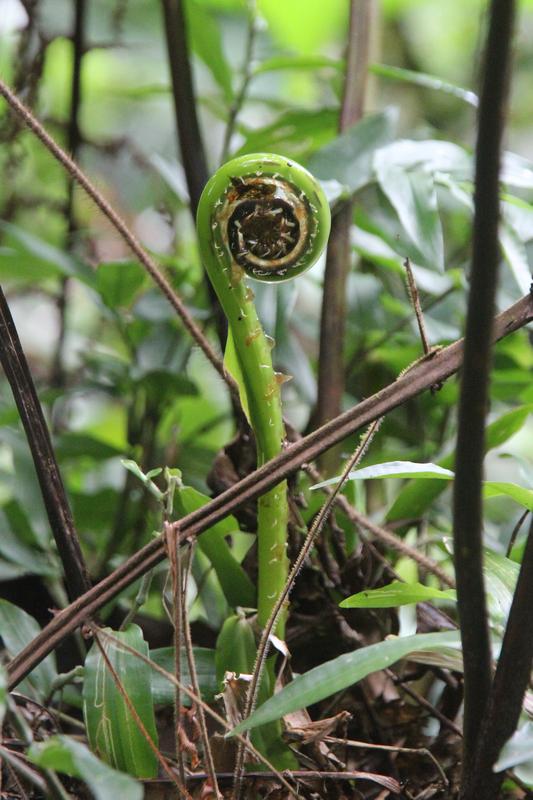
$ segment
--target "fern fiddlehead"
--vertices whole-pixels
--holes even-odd
[[[228,320],[228,348],[233,348],[245,391],[242,400],[256,438],[258,465],[278,455],[282,447],[285,434],[280,400],[280,376],[274,372],[271,355],[271,343],[264,333],[255,308],[253,291],[247,286],[246,276],[265,282],[281,282],[299,275],[314,264],[325,247],[330,227],[329,205],[320,186],[310,173],[294,161],[271,154],[253,154],[234,159],[223,165],[207,183],[199,203],[197,221],[201,258]],[[286,548],[288,514],[287,487],[285,481],[260,498],[258,505],[258,623],[262,627],[266,624],[271,610],[285,583],[288,568]],[[283,635],[284,620],[278,626],[278,634]]]

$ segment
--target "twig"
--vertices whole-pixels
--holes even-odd
[[[189,313],[180,297],[173,289],[154,261],[145,250],[124,221],[84,173],[47,132],[41,124],[26,106],[22,103],[5,83],[0,78],[0,93],[16,113],[56,159],[80,185],[114,227],[158,286],[180,318],[184,326],[197,343],[218,373],[226,382],[232,391],[238,395],[238,389],[233,379],[225,373],[223,363]]]
[[[192,564],[195,542],[192,542],[189,547],[186,567],[184,572],[182,610],[182,624],[183,640],[186,653],[193,692],[199,697],[201,694],[194,654],[192,637],[186,601],[186,592]],[[218,785],[216,771],[210,744],[206,718],[203,705],[198,705],[197,710],[204,752],[206,767],[213,793],[217,799],[222,798]]]
[[[404,265],[406,270],[406,274],[408,294],[412,304],[415,314],[423,349],[425,355],[429,354],[431,348],[429,342],[419,296],[418,290],[411,266],[409,258],[405,258]]]
[[[520,516],[517,522],[514,527],[509,540],[506,551],[506,557],[509,558],[510,556],[518,535],[523,524],[527,517],[531,513],[527,508]]]
[[[345,739],[329,736],[324,737],[325,742],[351,747],[356,747],[369,750],[370,749],[392,752],[406,753],[423,755],[427,757],[431,760],[440,776],[446,788],[449,788],[449,782],[443,769],[439,762],[429,749],[424,747],[417,748],[388,745],[364,742],[359,740]]]
[[[458,726],[425,698],[403,682],[390,669],[384,671],[393,681],[398,688],[407,694],[419,705],[440,721],[442,725],[446,727],[456,735],[462,738],[462,729]]]
[[[0,286],[0,361],[11,387],[26,435],[31,452],[49,522],[63,566],[68,595],[71,601],[88,591],[91,585],[71,511],[41,406],[7,301]]]
[[[185,765],[183,752],[180,741],[181,715],[181,692],[180,688],[181,678],[181,653],[182,631],[182,606],[183,598],[182,585],[181,550],[178,540],[178,527],[171,528],[165,520],[164,526],[172,589],[172,610],[171,614],[173,629],[174,661],[174,670],[177,680],[174,696],[174,719],[175,753],[181,783],[185,785]]]
[[[256,4],[256,0],[248,0],[248,15],[249,15],[244,58],[242,72],[242,80],[241,85],[235,96],[233,101],[230,106],[228,114],[228,118],[225,130],[221,156],[221,164],[227,160],[232,137],[234,133],[237,117],[243,106],[246,96],[249,84],[253,75],[253,62],[254,48],[256,37],[258,30],[258,22]]]
[[[517,727],[522,707],[522,701],[530,679],[533,656],[533,628],[531,624],[531,607],[533,599],[533,524],[532,520],[503,640],[495,675],[488,702],[486,714],[479,732],[478,745],[474,770],[468,781],[464,797],[474,799],[493,800],[497,797],[504,772],[493,772],[493,766],[504,744],[512,735]]]
[[[459,340],[416,365],[407,375],[397,380],[322,427],[286,448],[281,454],[250,474],[202,507],[179,521],[180,539],[194,537],[244,504],[264,493],[295,472],[304,464],[313,460],[322,452],[437,383],[441,382],[457,371],[462,364],[463,342]],[[164,558],[165,554],[164,538],[160,536],[154,539],[134,554],[82,597],[62,610],[9,664],[9,685],[13,688],[72,631],[81,625],[89,615],[94,613]],[[498,340],[521,328],[533,319],[533,296],[527,295],[495,318],[492,333],[493,340]]]
[[[321,317],[316,424],[321,425],[337,416],[340,412],[345,377],[343,360],[346,310],[346,284],[350,263],[350,242],[349,238],[353,213],[353,203],[349,200],[333,218],[326,260]],[[339,132],[343,132],[361,118],[363,111],[369,53],[371,6],[371,0],[351,0],[346,74],[343,99],[339,119]],[[333,452],[325,461],[326,472],[333,464],[336,456]]]
[[[459,407],[453,506],[454,554],[457,585],[457,597],[464,661],[464,737],[462,799],[474,798],[467,786],[474,774],[473,765],[481,722],[485,711],[491,684],[491,654],[482,565],[482,474],[484,454],[485,420],[488,405],[493,318],[499,259],[499,182],[500,154],[507,100],[515,0],[492,0],[479,110],[474,201],[473,248],[466,326],[464,364]]]

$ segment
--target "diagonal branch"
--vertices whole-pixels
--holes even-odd
[[[49,522],[63,566],[68,594],[71,602],[88,591],[91,585],[68,501],[44,416],[18,334],[5,297],[0,286],[0,361],[11,387],[31,451]]]
[[[462,792],[461,797],[474,799],[467,787],[473,773],[473,763],[481,723],[488,699],[491,683],[491,654],[482,565],[482,476],[485,447],[485,421],[489,399],[493,318],[499,261],[499,183],[500,155],[507,101],[515,0],[492,0],[479,112],[474,203],[473,248],[464,350],[464,367],[459,405],[453,509],[454,549],[458,606],[464,661],[464,739]]]
[[[457,372],[463,362],[463,340],[459,340],[417,364],[405,375],[329,423],[293,444],[277,456],[198,510],[188,515],[175,524],[178,528],[180,541],[197,535],[241,506],[263,494],[323,452],[371,422]],[[88,616],[99,609],[164,558],[166,545],[160,535],[132,556],[81,598],[61,611],[26,648],[9,663],[10,687],[16,686],[63,638],[82,624]],[[533,320],[533,295],[527,295],[495,318],[492,333],[494,342],[517,330]]]

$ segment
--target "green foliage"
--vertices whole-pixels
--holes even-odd
[[[40,632],[40,628],[36,621],[23,610],[4,599],[0,599],[0,626],[1,636],[7,653],[13,657],[28,644]],[[57,671],[55,655],[52,653],[45,658],[28,676],[20,685],[20,691],[42,702],[49,696],[54,681],[57,675]]]
[[[142,800],[143,794],[143,787],[130,776],[111,768],[99,759],[82,743],[71,737],[64,735],[56,735],[48,738],[44,743],[34,743],[29,750],[28,755],[31,761],[42,768],[54,770],[83,780],[91,790],[92,796],[98,800],[116,800],[117,795],[123,795],[134,800]]]
[[[93,752],[113,767],[139,778],[151,778],[157,775],[158,763],[152,748],[138,725],[130,706],[134,709],[152,742],[157,746],[157,737],[151,688],[151,671],[149,665],[121,646],[122,642],[147,657],[149,652],[141,630],[137,625],[129,625],[126,630],[117,632],[107,629],[102,630],[101,640],[104,651],[116,675],[112,674],[98,646],[94,643],[85,660],[85,677],[83,689],[83,709],[88,738]],[[106,632],[113,636],[113,641],[105,636]],[[121,687],[117,687],[116,678],[120,679]],[[129,698],[129,705],[125,699],[123,693]]]

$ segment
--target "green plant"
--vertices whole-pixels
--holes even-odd
[[[308,269],[314,264],[326,245],[330,227],[329,206],[319,183],[302,167],[293,160],[270,154],[252,154],[232,160],[219,169],[206,185],[199,203],[197,221],[201,257],[228,320],[229,332],[226,348],[226,366],[238,381],[242,405],[247,414],[256,439],[258,467],[277,456],[282,450],[285,435],[280,396],[280,385],[287,378],[274,371],[271,353],[273,342],[266,337],[256,312],[253,290],[246,285],[245,274],[264,282],[286,281]],[[259,626],[264,627],[287,579],[288,563],[286,554],[288,513],[287,484],[283,481],[258,499],[258,575],[257,604]],[[281,619],[277,628],[282,636],[285,623]]]

